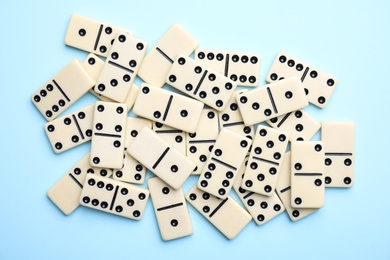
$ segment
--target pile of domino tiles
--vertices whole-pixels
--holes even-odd
[[[89,52],[84,62],[74,59],[32,95],[32,101],[47,121],[44,128],[55,153],[60,153],[91,140],[91,150],[48,191],[47,196],[64,214],[69,215],[80,205],[140,221],[150,194],[161,235],[164,241],[192,235],[193,229],[187,207],[187,201],[228,238],[233,239],[252,219],[260,226],[286,211],[293,222],[299,220],[324,206],[325,187],[349,187],[353,186],[354,128],[353,122],[318,122],[302,109],[310,104],[325,108],[337,84],[336,79],[282,52],[278,54],[266,77],[267,85],[259,87],[260,58],[258,54],[199,49],[197,40],[178,24],[174,24],[147,54],[148,42],[137,38],[130,31],[75,14],[70,19],[64,44]],[[95,103],[66,115],[60,115],[88,91],[100,98]],[[191,174],[199,176],[198,182],[185,195],[181,187]],[[148,189],[136,185],[145,183],[147,169],[157,176],[147,180]],[[241,200],[244,208],[229,195],[232,187]],[[321,141],[310,140],[321,127]],[[140,87],[132,83],[138,75],[144,82]],[[175,88],[175,93],[164,87],[165,83]],[[285,152],[290,141],[291,151]],[[130,111],[138,117],[128,116]],[[194,59],[189,57],[194,51]]]

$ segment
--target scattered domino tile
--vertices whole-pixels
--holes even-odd
[[[191,133],[195,132],[197,126],[202,112],[204,104],[198,101],[170,91],[147,84],[143,83],[137,97],[132,111],[137,115],[172,127],[178,129]]]
[[[152,123],[150,120],[146,119],[132,117],[128,117],[127,122],[125,138],[125,143],[123,164],[122,168],[114,170],[113,178],[121,181],[133,183],[140,184],[144,183],[145,179],[146,172],[146,168],[129,154],[126,151],[129,146],[134,139],[142,129],[144,127],[152,128]]]
[[[118,169],[122,167],[123,161],[124,145],[127,115],[127,106],[123,104],[101,101],[97,101],[94,108],[93,131],[91,145],[91,165],[97,167],[101,167]]]
[[[167,126],[157,122],[153,122],[153,130],[164,140],[173,147],[184,155],[186,155],[186,134],[183,130],[172,128],[174,127]]]
[[[354,158],[355,126],[353,122],[327,122],[322,122],[321,137],[324,144],[325,158],[325,187],[352,187],[354,178]]]
[[[354,178],[354,149],[355,127],[352,122],[322,122],[322,129],[322,141],[307,141],[320,129],[321,125],[302,109],[310,103],[322,108],[326,106],[337,83],[336,79],[280,52],[265,79],[271,84],[249,91],[245,89],[236,91],[237,85],[251,87],[259,84],[260,56],[256,54],[196,49],[198,41],[178,24],[172,26],[146,56],[147,43],[134,37],[132,32],[75,14],[70,19],[65,39],[67,45],[90,52],[82,64],[76,58],[31,96],[33,103],[49,122],[45,124],[45,130],[54,151],[59,153],[92,139],[91,152],[86,155],[48,191],[47,195],[64,214],[68,215],[81,205],[133,219],[141,219],[149,196],[149,190],[123,182],[144,183],[147,168],[158,176],[147,181],[162,239],[171,240],[191,235],[193,231],[186,200],[228,238],[233,239],[253,218],[257,225],[262,225],[286,210],[291,220],[296,221],[323,207],[325,187],[352,187]],[[88,91],[102,100],[60,118],[54,119]],[[181,187],[191,173],[200,175],[197,183],[185,196]],[[228,195],[232,186],[248,211],[244,209]],[[160,88],[166,82],[190,97]],[[145,81],[140,88],[132,83],[137,74]],[[259,126],[254,133],[254,125],[265,121],[274,128]],[[134,114],[144,118],[126,117],[132,106]],[[284,153],[289,139],[291,143],[291,152]],[[195,49],[195,60],[188,57]],[[105,61],[95,55],[107,57]]]
[[[104,66],[105,62],[93,53],[90,53],[86,58],[82,64],[84,69],[94,81],[97,81]],[[101,100],[106,101],[112,101],[112,100],[102,95],[95,92],[95,86],[93,86],[89,91]]]
[[[260,125],[257,128],[255,137],[253,141],[248,163],[249,167],[246,168],[241,187],[249,191],[255,192],[267,196],[272,196],[274,192],[284,154],[285,154],[288,143],[288,134],[279,130]]]
[[[329,100],[337,84],[337,79],[302,62],[298,60],[283,52],[280,52],[277,56],[269,72],[266,77],[266,82],[272,82],[293,76],[299,76],[301,80],[306,93],[308,97],[309,102],[321,108],[324,108]]]
[[[293,208],[291,205],[291,155],[290,151],[285,154],[280,171],[278,180],[276,186],[276,192],[283,204],[285,208],[288,215],[292,221],[296,221],[301,219],[309,215],[318,210],[318,208]]]
[[[266,196],[245,190],[246,189],[241,188],[241,185],[246,168],[247,167],[248,157],[246,157],[239,170],[238,175],[233,185],[233,187],[245,207],[251,215],[253,219],[257,225],[262,225],[266,223],[283,212],[285,208],[279,198],[275,193],[271,196]]]
[[[119,31],[123,31],[123,29],[117,27],[109,24],[100,22],[96,20],[85,17],[77,14],[73,14],[70,19],[65,38],[65,44],[82,50],[96,54],[101,56],[106,57],[111,49],[112,44]]]
[[[44,128],[54,152],[56,153],[60,153],[81,144],[91,140],[92,136],[92,126],[94,105],[92,104],[73,112],[67,115],[58,118],[45,124]]]
[[[138,72],[138,76],[143,79],[147,83],[159,87],[163,86],[168,72],[177,56],[181,54],[188,56],[194,51],[198,44],[198,41],[183,28],[178,24],[174,24],[169,29],[154,47],[150,51],[145,57]]]
[[[237,172],[250,148],[252,141],[251,139],[244,137],[232,131],[226,129],[222,129],[219,134],[215,144],[206,162],[202,172],[198,180],[197,185],[198,188],[211,194],[221,199],[225,199],[228,195],[230,190],[233,186],[234,181],[237,176]]]
[[[300,81],[296,76],[291,78],[287,79],[245,92],[236,97],[237,103],[244,121],[245,125],[251,125],[259,123],[286,113],[300,109],[308,105],[308,102],[304,90]]]
[[[34,104],[45,118],[45,119],[49,121],[53,120],[66,109],[82,96],[90,89],[94,86],[95,82],[84,69],[81,63],[78,59],[74,59],[51,79],[46,83],[32,95],[32,100]]]
[[[237,95],[242,94],[248,90],[239,90],[234,92],[227,105],[224,110],[218,113],[219,117],[219,124],[221,129],[226,128],[244,136],[248,138],[253,139],[254,133],[254,125],[247,126],[245,125],[241,115],[241,113],[238,107],[236,100]]]
[[[149,191],[147,189],[130,184],[127,184],[116,180],[105,178],[92,174],[87,174],[80,197],[80,204],[84,206],[121,216],[137,220],[141,220],[149,195]]]
[[[215,143],[219,133],[217,112],[213,109],[205,108],[202,113],[197,127],[195,133],[187,133],[187,157],[196,164],[196,167],[192,173],[193,174],[200,174],[203,169],[207,159]]]
[[[153,173],[162,179],[162,180],[175,189],[179,189],[192,172],[196,165],[189,159],[166,142],[153,131],[151,129],[144,127],[130,145],[127,150],[127,152],[146,167]]]
[[[175,88],[192,97],[219,111],[224,110],[237,85],[235,82],[207,67],[186,56],[179,55],[173,64],[166,79],[166,82]]]
[[[311,139],[317,131],[321,128],[321,124],[318,122],[308,113],[303,110],[297,110],[278,117],[272,118],[266,122],[273,127],[284,131],[290,135],[290,141],[307,141]]]
[[[324,150],[323,143],[319,141],[295,141],[291,143],[291,205],[295,208],[320,208],[324,206],[325,189],[324,176]]]
[[[251,53],[241,53],[221,51],[201,49],[196,49],[194,57],[196,61],[201,63],[236,82],[240,86],[244,86],[253,87],[258,85],[258,78],[260,74],[260,55]]]
[[[193,229],[185,198],[182,188],[175,190],[157,177],[148,179],[148,185],[153,205],[162,239],[166,241],[190,235],[193,233]]]
[[[229,239],[232,239],[238,235],[246,225],[250,222],[252,218],[250,214],[245,210],[233,199],[229,196],[223,200],[217,198],[199,189],[194,185],[188,192],[185,196],[188,202],[197,210],[220,231],[224,235]]]
[[[64,214],[69,215],[80,205],[79,200],[83,186],[87,173],[93,173],[99,175],[103,177],[110,177],[112,174],[112,170],[110,169],[92,167],[89,162],[90,154],[89,152],[75,165],[55,184],[51,187],[47,193],[47,195],[49,198]]]
[[[129,33],[121,30],[116,38],[109,54],[106,60],[99,77],[96,82],[95,92],[118,102],[124,102],[129,92],[146,51],[148,43],[133,36]]]

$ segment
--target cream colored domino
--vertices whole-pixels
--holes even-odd
[[[101,101],[97,101],[94,108],[93,127],[93,131],[91,145],[91,165],[97,167],[101,167],[117,169],[121,168],[123,163],[123,157],[125,142],[125,137],[127,114],[127,106],[123,104]]]
[[[251,215],[238,204],[234,199],[229,196],[223,200],[217,198],[199,189],[195,185],[187,192],[186,197],[187,201],[197,210],[220,231],[224,235],[229,239],[235,238],[252,219]]]
[[[266,223],[283,212],[285,209],[280,199],[275,193],[271,196],[266,196],[252,192],[246,190],[241,187],[242,180],[247,166],[248,158],[247,156],[239,169],[238,175],[234,183],[233,187],[238,196],[250,214],[257,225],[262,225]]]
[[[236,97],[237,103],[244,121],[245,125],[251,125],[262,122],[267,120],[302,108],[308,105],[308,101],[301,83],[298,77],[291,77],[293,78],[286,79],[282,81],[270,84],[264,86],[241,94]]]
[[[143,127],[152,128],[152,121],[145,119],[132,117],[128,117],[127,122],[125,138],[125,150],[124,154],[123,165],[121,169],[114,170],[113,178],[118,180],[127,182],[140,184],[144,183],[145,179],[146,172],[146,168],[129,154],[126,151],[129,146],[134,139],[136,137]]]
[[[293,76],[299,76],[305,89],[309,102],[319,107],[324,108],[329,100],[338,82],[335,78],[331,76],[308,65],[284,52],[279,52],[269,72],[266,77],[266,82],[272,82]]]
[[[48,122],[44,125],[44,128],[49,140],[53,150],[56,153],[60,153],[81,144],[91,140],[92,136],[92,126],[94,107],[94,103],[83,108],[73,112],[65,116],[60,117],[52,121]]]
[[[253,141],[248,163],[249,167],[247,167],[241,186],[246,190],[258,193],[267,196],[273,196],[280,169],[287,146],[289,138],[288,134],[279,130],[268,127],[262,125],[258,125],[255,137]]]
[[[99,55],[106,58],[111,48],[113,42],[119,31],[124,31],[121,28],[105,23],[76,14],[73,14],[70,19],[65,38],[65,44],[79,49]]]
[[[247,91],[248,90],[237,90],[233,94],[224,110],[218,113],[219,117],[219,124],[221,129],[226,128],[244,136],[248,138],[253,139],[254,135],[254,126],[245,126],[245,125],[238,107],[236,99],[236,96]]]
[[[234,81],[240,86],[244,86],[253,87],[258,85],[258,79],[260,75],[260,55],[252,53],[243,53],[228,51],[230,52],[224,51],[201,49],[195,49],[195,60],[215,70],[219,73],[229,78]]]
[[[162,180],[175,189],[179,189],[192,172],[195,167],[195,164],[185,156],[171,146],[160,137],[151,129],[144,127],[130,145],[127,150],[127,152],[146,167],[153,173],[162,179]]]
[[[321,136],[324,144],[325,158],[325,187],[352,187],[354,178],[354,162],[355,124],[352,122],[332,122],[328,121],[322,123]]]
[[[91,78],[95,81],[98,79],[103,68],[105,62],[93,53],[90,53],[87,57],[82,64],[84,68]],[[95,86],[89,90],[90,92],[101,100],[106,101],[112,101],[112,100],[102,95],[95,92]]]
[[[118,102],[124,102],[127,97],[145,53],[148,46],[148,43],[133,36],[127,32],[121,31],[116,38],[109,55],[106,60],[104,66],[96,83],[95,92]]]
[[[78,59],[74,59],[51,79],[35,92],[32,96],[32,101],[46,120],[50,121],[54,119],[94,86],[95,82],[84,69],[81,63]]]
[[[168,126],[162,124],[154,121],[153,125],[153,129],[160,137],[177,150],[184,155],[186,155],[186,134],[184,131]]]
[[[224,110],[237,85],[235,82],[211,69],[188,57],[181,55],[179,55],[173,64],[166,79],[166,82],[175,88],[219,111]]]
[[[116,180],[105,178],[91,174],[87,174],[80,197],[80,204],[84,206],[110,213],[131,219],[140,220],[142,217],[149,195],[148,189],[133,185],[124,183]]]
[[[325,189],[324,176],[324,150],[323,143],[319,141],[295,141],[291,143],[291,205],[295,208],[320,208],[324,206]]]
[[[193,229],[185,198],[182,188],[175,190],[164,182],[159,177],[156,177],[148,179],[148,186],[159,228],[162,239],[166,241],[183,237],[193,234]]]
[[[283,204],[289,216],[292,221],[296,221],[301,219],[309,215],[318,210],[319,209],[313,208],[293,208],[291,205],[291,155],[290,151],[285,154],[280,171],[279,177],[276,186],[276,192]]]
[[[182,54],[186,56],[190,55],[198,45],[198,41],[183,28],[178,24],[174,24],[169,29],[145,57],[138,72],[138,76],[142,78],[147,83],[159,87],[164,85],[166,76],[178,54]]]
[[[192,174],[200,174],[204,167],[206,161],[215,143],[219,133],[217,112],[214,109],[204,108],[200,120],[195,133],[187,133],[187,157],[196,164],[196,167]]]
[[[143,83],[139,92],[132,111],[137,115],[165,125],[191,133],[195,132],[197,126],[203,109],[204,104],[198,101],[170,91],[147,84]]]
[[[90,154],[88,153],[75,165],[55,184],[51,187],[47,193],[47,195],[50,199],[64,214],[69,215],[80,205],[79,200],[83,186],[87,173],[93,173],[99,175],[103,177],[109,177],[113,174],[111,169],[97,168],[91,166],[89,162]]]
[[[221,199],[225,199],[228,195],[230,190],[233,186],[234,181],[237,177],[238,171],[247,154],[252,142],[252,140],[227,129],[222,129],[219,134],[215,144],[207,160],[197,183],[198,188],[211,194]]]
[[[102,69],[105,63],[100,58],[95,55],[91,53],[87,56],[88,57],[84,60],[83,65],[84,68],[91,77],[92,78],[96,81],[100,75]],[[127,106],[128,112],[131,109],[135,102],[139,89],[137,85],[133,83],[127,96],[124,102]],[[98,98],[103,101],[106,101],[115,102],[115,101],[102,95],[95,92],[95,86],[89,91]]]
[[[311,139],[314,135],[320,128],[321,124],[318,122],[308,113],[303,110],[297,110],[278,117],[272,118],[266,122],[273,127],[283,131],[290,135],[290,141],[307,141]]]

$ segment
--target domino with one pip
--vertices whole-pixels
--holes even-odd
[[[219,111],[224,110],[229,100],[237,86],[235,82],[231,80],[219,73],[203,65],[188,57],[181,55],[179,55],[173,64],[167,76],[166,81],[169,84],[180,91],[202,102]]]
[[[90,154],[88,153],[75,165],[55,184],[51,187],[47,193],[47,195],[49,198],[64,214],[69,215],[80,205],[79,200],[83,186],[87,173],[93,173],[99,175],[103,177],[110,177],[112,173],[112,169],[96,168],[91,166],[89,162]]]
[[[125,183],[115,180],[98,176],[93,174],[87,174],[80,197],[80,204],[84,206],[110,213],[132,219],[139,220],[141,219],[148,200],[149,194],[148,189]]]
[[[285,154],[288,143],[288,134],[279,130],[260,125],[257,128],[251,151],[249,157],[248,166],[246,169],[241,186],[243,188],[249,191],[255,192],[267,196],[272,196],[274,192],[284,154]]]
[[[278,180],[276,186],[276,192],[283,204],[289,216],[292,221],[296,221],[301,219],[309,215],[318,210],[317,208],[293,208],[291,205],[291,153],[290,151],[285,154],[280,171]]]
[[[229,239],[235,238],[252,219],[251,215],[238,204],[234,199],[229,196],[222,200],[210,194],[199,189],[194,185],[188,192],[185,196],[188,202],[197,210],[220,231],[224,235]]]
[[[148,46],[147,42],[136,38],[127,32],[121,31],[116,38],[109,55],[106,60],[99,77],[96,82],[95,92],[118,102],[124,102],[127,97],[145,53]]]
[[[127,150],[127,152],[146,167],[174,189],[179,189],[194,169],[195,165],[192,161],[175,149],[161,138],[151,129],[144,127],[130,145]]]
[[[244,137],[232,131],[226,129],[222,129],[219,134],[215,144],[207,160],[197,183],[198,188],[211,194],[221,199],[225,199],[227,197],[237,175],[239,168],[244,160],[247,153],[250,148],[252,141],[251,139]]]
[[[34,104],[47,121],[53,120],[66,109],[82,96],[95,85],[95,82],[84,69],[81,63],[78,59],[74,59],[51,79],[32,95],[32,100]]]
[[[137,115],[165,125],[191,133],[195,132],[197,126],[202,112],[204,104],[200,102],[190,98],[167,90],[143,83],[139,92],[132,111]]]
[[[325,158],[325,187],[352,187],[354,178],[354,159],[355,125],[353,122],[333,122],[327,121],[322,123],[321,138],[324,144]]]
[[[317,131],[321,128],[321,124],[318,122],[308,113],[303,110],[297,110],[278,117],[272,118],[266,122],[273,127],[288,133],[290,137],[290,141],[307,141],[311,139]]]
[[[324,174],[324,147],[322,142],[318,141],[295,141],[291,143],[291,204],[293,208],[320,208],[324,206],[325,191]]]
[[[239,170],[238,175],[234,183],[233,187],[245,207],[251,215],[253,219],[257,225],[262,225],[266,223],[283,212],[285,209],[280,199],[275,193],[271,196],[265,196],[257,193],[251,192],[241,188],[241,185],[244,174],[247,167],[248,157],[246,157]]]
[[[195,49],[195,60],[215,70],[219,73],[229,78],[235,82],[240,86],[247,86],[252,87],[257,86],[260,73],[260,57],[258,54],[248,53],[241,53],[221,51],[201,49]]]
[[[144,59],[138,72],[138,76],[142,78],[147,83],[159,87],[164,85],[167,74],[178,54],[182,54],[186,56],[190,55],[198,45],[198,41],[183,28],[178,24],[174,24],[169,29],[152,49],[147,54]]]
[[[184,194],[182,189],[175,190],[164,182],[159,177],[156,177],[148,179],[148,187],[150,191],[150,194],[162,239],[166,241],[183,237],[193,234],[193,229]]]
[[[298,77],[294,77],[270,84],[264,86],[241,94],[236,97],[239,108],[245,124],[247,126],[262,122],[267,120],[302,108],[308,105],[307,98],[301,83]]]
[[[91,165],[97,167],[101,167],[117,169],[121,168],[123,163],[123,157],[125,141],[125,135],[127,115],[127,106],[124,104],[101,101],[97,101],[94,108],[93,127],[91,146]]]
[[[280,52],[277,56],[269,72],[266,77],[266,82],[273,82],[294,76],[299,76],[308,98],[309,102],[321,108],[324,108],[329,100],[337,84],[337,79],[302,62],[297,59],[290,56],[290,55],[283,52]]]
[[[197,127],[195,133],[187,133],[187,157],[196,164],[196,167],[192,174],[200,174],[204,167],[206,161],[209,155],[213,148],[219,133],[217,112],[213,109],[205,108],[203,111]]]
[[[145,182],[146,168],[142,164],[135,159],[128,153],[127,154],[127,149],[130,145],[133,140],[137,137],[139,132],[141,131],[143,127],[152,128],[152,122],[147,119],[131,117],[127,117],[127,122],[125,138],[125,146],[123,156],[124,156],[122,168],[114,170],[113,178],[121,181],[139,184],[141,184]]]
[[[115,26],[82,16],[77,14],[73,14],[70,19],[65,38],[65,44],[79,49],[99,55],[106,58],[111,49],[113,42],[119,31],[123,31],[124,30]]]

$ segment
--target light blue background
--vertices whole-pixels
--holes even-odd
[[[389,125],[388,107],[389,103],[390,39],[390,1],[380,1],[209,1],[115,1],[30,1],[0,0],[0,76],[0,154],[1,169],[0,192],[0,259],[106,259],[110,258],[133,259],[224,259],[271,259],[390,259],[389,169],[388,165]],[[296,223],[290,221],[285,213],[260,228],[252,221],[234,240],[229,241],[192,207],[189,208],[195,231],[192,236],[169,242],[161,241],[151,202],[147,206],[143,219],[138,222],[82,207],[69,216],[63,215],[46,196],[46,191],[91,148],[88,143],[58,155],[53,153],[43,129],[45,121],[30,100],[31,94],[74,58],[84,59],[87,53],[65,46],[63,40],[71,13],[77,13],[131,30],[152,46],[174,22],[178,22],[198,39],[201,47],[256,52],[261,53],[261,86],[277,51],[283,50],[337,77],[339,84],[327,108],[322,110],[311,106],[306,109],[318,120],[346,120],[356,122],[355,186],[350,189],[326,189],[326,206],[314,214]],[[88,93],[65,113],[75,110],[95,101],[95,97]],[[192,177],[183,185],[186,192],[197,180]]]

